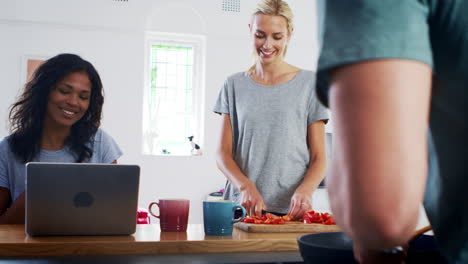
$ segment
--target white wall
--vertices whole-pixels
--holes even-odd
[[[241,0],[241,13],[228,13],[221,11],[221,0],[130,0],[126,3],[109,0],[25,0],[5,1],[1,0],[0,17],[0,78],[2,82],[0,89],[0,137],[8,135],[7,118],[8,108],[14,101],[24,83],[24,56],[37,56],[47,58],[63,52],[75,53],[90,61],[98,70],[104,83],[105,97],[103,128],[112,135],[124,151],[124,155],[118,162],[141,165],[140,207],[145,207],[152,201],[166,197],[185,197],[191,199],[190,223],[202,223],[201,203],[208,193],[224,187],[225,178],[216,168],[214,153],[219,132],[220,118],[211,111],[225,77],[235,72],[245,70],[251,63],[251,47],[247,26],[250,21],[250,12],[257,1]],[[204,156],[198,157],[142,156],[141,151],[144,33],[148,30],[206,35],[207,39],[205,110],[205,135]],[[315,70],[318,49],[316,30],[315,0],[289,0],[295,15],[295,32],[288,51],[287,61],[301,68]]]

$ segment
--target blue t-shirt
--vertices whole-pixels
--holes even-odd
[[[11,201],[14,201],[25,189],[25,163],[18,160],[11,150],[8,141],[8,137],[5,137],[0,143],[0,186],[9,189],[11,194]],[[112,137],[99,128],[95,136],[95,138],[92,158],[86,162],[93,163],[111,163],[119,158],[123,153]],[[76,157],[71,152],[67,146],[64,149],[56,151],[41,150],[37,157],[33,160],[37,162],[51,162],[72,163],[76,161]]]
[[[465,192],[468,185],[468,29],[468,0],[362,0],[356,1],[326,0],[325,33],[318,68],[317,92],[320,99],[327,105],[329,87],[328,82],[328,74],[330,70],[343,65],[376,59],[397,58],[419,61],[433,67],[432,93],[430,115],[429,154],[429,171],[424,202],[425,208],[438,243],[453,263],[468,263],[468,197]],[[377,85],[376,89],[382,88]]]

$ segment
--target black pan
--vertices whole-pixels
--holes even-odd
[[[307,263],[332,263],[353,264],[358,263],[354,260],[352,242],[343,232],[327,232],[325,233],[320,233],[303,235],[298,238],[298,242],[301,254],[306,264]],[[445,259],[442,255],[435,242],[433,236],[421,235],[410,243],[407,259],[405,263],[434,263],[443,264],[447,263]]]
[[[341,232],[326,232],[324,233],[320,233],[303,235],[298,238],[298,240],[300,251],[305,263],[356,263],[353,254],[352,241]]]

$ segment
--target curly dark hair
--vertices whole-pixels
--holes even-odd
[[[92,86],[89,107],[83,117],[72,126],[70,134],[65,143],[69,147],[76,158],[76,162],[84,162],[92,157],[94,142],[94,136],[99,128],[104,100],[102,84],[100,77],[96,70],[91,63],[74,54],[60,54],[45,61],[35,72],[31,80],[26,84],[22,94],[17,101],[12,105],[9,113],[11,134],[8,139],[8,142],[12,151],[18,159],[25,163],[34,160],[39,152],[43,129],[43,123],[50,91],[55,88],[57,83],[69,74],[76,72],[82,72],[87,74]]]

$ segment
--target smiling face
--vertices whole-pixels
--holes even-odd
[[[61,80],[58,81],[55,86],[50,91],[44,120],[45,125],[49,125],[61,127],[67,127],[69,128],[83,117],[89,106],[91,94],[91,88],[92,86],[87,74],[82,72],[75,72],[67,75]]]
[[[282,61],[286,50],[287,44],[290,38],[290,32],[288,32],[288,27],[286,19],[284,17],[280,16],[258,14],[254,16],[251,26],[249,25],[254,41],[254,47],[255,49],[261,64],[264,65]]]

